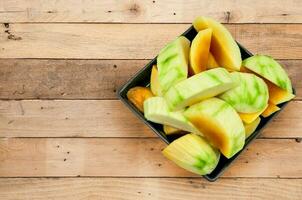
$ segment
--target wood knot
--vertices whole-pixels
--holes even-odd
[[[131,5],[129,9],[130,12],[136,14],[138,14],[140,11],[140,6],[137,4],[135,3]]]

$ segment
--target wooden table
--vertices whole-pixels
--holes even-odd
[[[0,0],[0,115],[0,199],[22,200],[59,199],[67,200],[80,199],[140,199],[267,199],[302,199],[302,97],[302,2],[295,0],[255,0],[242,3],[235,1],[192,0],[171,2],[158,0],[138,1],[103,1],[87,0],[79,1],[49,0],[16,1]],[[162,156],[160,151],[165,145],[143,124],[117,100],[116,91],[121,85],[158,53],[163,46],[189,27],[193,19],[199,15],[211,16],[224,23],[238,41],[254,53],[268,54],[279,60],[287,70],[296,89],[297,96],[262,134],[227,171],[218,181],[211,183],[177,167]]]

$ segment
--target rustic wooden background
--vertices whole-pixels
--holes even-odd
[[[22,200],[59,199],[130,199],[199,199],[302,199],[302,85],[302,0],[250,0],[242,1],[220,0],[198,0],[174,1],[150,0],[146,1],[48,0],[0,0],[0,164],[0,199]],[[199,15],[211,16],[224,23],[238,41],[252,52],[272,55],[286,67],[296,89],[297,96],[263,133],[217,182],[210,183],[199,177],[180,169],[165,159],[160,152],[164,144],[116,99],[116,90],[138,70],[146,64],[168,42],[187,29],[194,18]]]

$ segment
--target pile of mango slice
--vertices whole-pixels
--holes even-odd
[[[261,120],[280,110],[278,105],[294,98],[291,81],[282,66],[270,56],[262,55],[252,56],[242,61],[240,49],[230,33],[222,24],[208,17],[198,17],[192,22],[197,34],[191,43],[185,36],[180,36],[165,46],[159,53],[157,60],[157,65],[153,66],[150,79],[150,87],[135,87],[130,89],[127,94],[128,99],[142,112],[147,120],[163,125],[163,130],[167,135],[178,134],[179,138],[175,140],[163,150],[163,154],[179,166],[189,171],[202,175],[211,173],[217,165],[221,154],[227,158],[231,158],[243,148],[246,139],[255,131]]]

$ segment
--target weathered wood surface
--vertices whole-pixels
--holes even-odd
[[[0,140],[0,177],[21,177],[82,176],[121,177],[195,177],[197,176],[178,167],[163,157],[160,151],[165,147],[165,144],[157,138],[152,139],[108,138],[90,138],[83,139],[69,138],[42,138],[38,139],[26,138],[5,138]],[[294,139],[257,139],[235,162],[225,173],[223,177],[263,177],[302,178],[302,154],[296,153],[302,151],[302,143]]]
[[[191,25],[185,24],[7,24],[0,26],[0,58],[51,58],[56,59],[60,58],[93,59],[150,59],[154,57],[164,45],[185,31]],[[270,55],[277,59],[301,59],[302,45],[302,24],[231,24],[226,26],[237,40],[253,53],[266,54]]]
[[[218,0],[214,1],[210,0],[162,1],[158,0],[122,1],[124,0],[110,1],[106,1],[84,0],[86,1],[60,0],[53,1],[45,0],[34,0],[28,1],[16,0],[14,1],[0,0],[0,22],[80,22],[84,23],[89,22],[102,22],[111,23],[115,22],[122,23],[191,23],[195,17],[201,15],[210,16],[224,23],[302,23],[302,18],[301,9],[302,5],[301,1],[293,0],[287,0],[286,3],[281,0],[268,0],[264,2],[261,0],[249,0],[244,2],[228,0]]]
[[[118,100],[28,100],[23,101],[0,101],[0,137],[158,137],[134,115]],[[292,101],[273,121],[263,132],[261,137],[270,138],[301,138],[302,120],[302,101]]]
[[[254,200],[274,200],[278,199],[287,200],[300,200],[302,197],[302,179],[275,179],[223,178],[213,183],[208,182],[200,178],[12,178],[2,178],[0,181],[0,198],[8,200],[41,200],[48,199],[67,200],[84,199],[97,200],[101,199],[120,200],[139,200],[146,199],[179,200],[183,199],[198,200],[216,199],[219,200],[232,199],[237,200],[241,199]]]
[[[228,0],[213,0],[163,1],[156,0],[130,1],[100,1],[88,0],[82,1],[58,0],[54,1],[40,0],[25,1],[17,0],[12,1],[0,0],[0,199],[16,200],[65,199],[117,199],[290,199],[302,199],[302,159],[301,155],[302,105],[301,64],[302,54],[302,1],[269,0],[265,2],[258,0],[241,2]],[[166,146],[154,134],[116,99],[116,90],[128,79],[158,53],[163,46],[187,29],[194,18],[199,15],[211,16],[224,23],[237,40],[253,53],[269,54],[280,61],[286,68],[296,89],[297,96],[263,132],[260,136],[225,173],[218,181],[211,183],[179,168],[163,157],[159,151]]]
[[[63,60],[31,59],[0,59],[0,99],[117,99],[116,91],[130,78],[145,65],[150,61],[148,60]],[[297,95],[296,99],[302,99],[302,83],[300,80],[302,76],[302,60],[278,60],[285,68],[289,75],[296,90]]]

